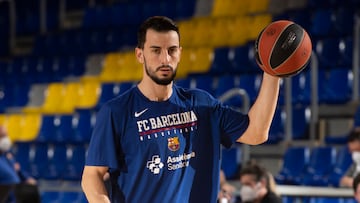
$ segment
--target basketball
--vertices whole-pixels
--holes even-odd
[[[255,58],[257,63],[263,71],[271,75],[281,77],[287,77],[295,75],[302,71],[307,65],[310,59],[312,48],[311,40],[307,32],[299,25],[291,21],[285,20],[279,20],[271,23],[264,28],[260,33],[255,42]]]

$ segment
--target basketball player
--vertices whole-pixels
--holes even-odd
[[[82,179],[82,187],[90,203],[111,202],[115,203],[124,202],[165,202],[169,203],[190,202],[216,202],[219,186],[220,160],[220,143],[229,148],[233,143],[238,142],[255,145],[265,142],[268,137],[268,133],[276,106],[279,88],[279,78],[263,74],[262,86],[257,99],[249,111],[247,115],[242,114],[224,106],[205,91],[184,89],[173,84],[181,54],[180,37],[178,28],[170,18],[156,16],[148,19],[141,25],[138,34],[138,44],[134,51],[137,59],[143,66],[143,78],[137,85],[120,96],[104,104],[97,115],[97,122],[92,135]],[[111,182],[111,189],[106,191],[103,181],[103,176],[109,171]]]

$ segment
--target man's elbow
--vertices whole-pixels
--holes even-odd
[[[268,139],[268,132],[255,133],[251,133],[247,132],[243,134],[237,141],[238,142],[251,145],[259,145],[265,143]]]

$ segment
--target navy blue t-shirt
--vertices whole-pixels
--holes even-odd
[[[174,86],[172,95],[167,101],[155,102],[148,99],[135,87],[129,90],[122,95],[106,103],[99,111],[89,147],[86,165],[93,166],[108,166],[112,185],[109,196],[112,202],[170,202],[174,203],[187,202],[216,202],[219,186],[220,158],[221,144],[228,148],[236,141],[247,128],[249,121],[248,116],[224,106],[205,91],[194,89],[189,90]]]

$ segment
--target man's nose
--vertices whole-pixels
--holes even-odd
[[[168,65],[170,61],[170,56],[167,51],[163,51],[161,55],[161,63],[164,65]]]

